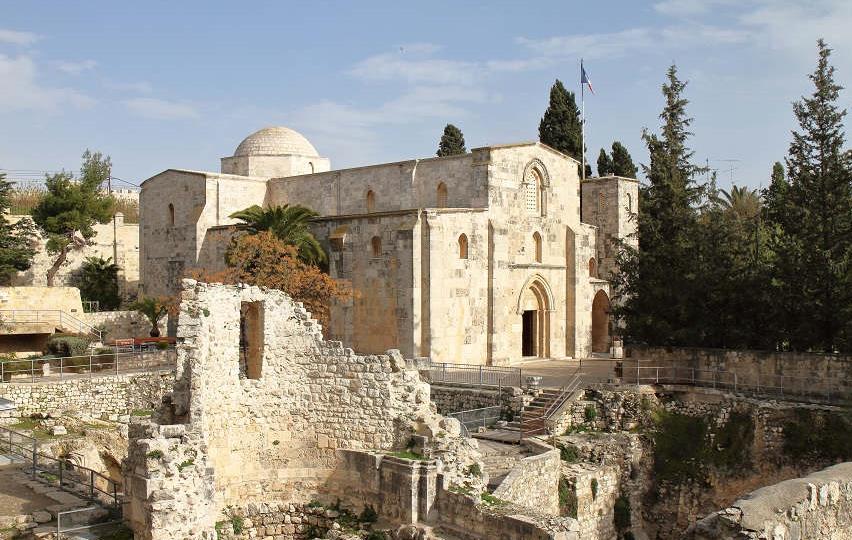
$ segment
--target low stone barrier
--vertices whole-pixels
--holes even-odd
[[[553,515],[559,515],[559,505],[558,488],[561,466],[560,451],[551,446],[528,438],[524,443],[536,454],[521,459],[497,487],[492,494],[497,498]]]
[[[445,383],[431,385],[430,395],[431,399],[436,405],[439,413],[444,415],[465,410],[471,410],[500,405],[503,416],[517,417],[522,407],[523,399],[521,389],[517,387],[487,388],[473,388],[466,386],[457,386]]]
[[[805,477],[784,481],[777,484],[759,489],[736,501],[730,507],[710,515],[697,523],[687,532],[686,539],[697,540],[756,539],[761,538],[811,540],[821,539],[844,540],[852,539],[852,461],[833,466]]]

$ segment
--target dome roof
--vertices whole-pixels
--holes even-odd
[[[287,155],[292,154],[305,156],[318,157],[318,153],[312,144],[302,135],[296,131],[285,127],[276,126],[264,128],[251,134],[243,140],[234,152],[234,156],[271,155]]]

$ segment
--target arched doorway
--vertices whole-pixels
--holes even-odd
[[[521,357],[533,357],[546,358],[550,356],[550,313],[552,309],[551,295],[545,282],[536,276],[526,284],[522,293],[518,308],[522,323],[521,346]]]
[[[592,307],[592,352],[601,353],[608,353],[610,345],[609,330],[609,317],[610,303],[607,295],[603,290],[599,290],[596,294],[593,300]]]

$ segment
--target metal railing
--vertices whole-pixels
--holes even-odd
[[[622,378],[623,382],[645,384],[678,384],[698,386],[758,396],[770,396],[797,401],[828,403],[852,403],[852,379],[828,378],[809,376],[742,374],[733,371],[707,370],[674,366],[631,366],[624,368]]]
[[[84,334],[88,334],[102,342],[103,336],[100,330],[70,314],[61,310],[0,310],[0,319],[5,324],[15,325],[40,324],[50,324],[63,331]]]
[[[501,418],[501,405],[497,405],[475,409],[465,410],[447,414],[447,417],[459,419],[461,427],[463,437],[470,437],[470,431],[482,427],[489,427],[495,424]]]
[[[113,510],[111,517],[119,519],[108,519],[110,520],[80,525],[75,522],[81,519],[78,515],[83,514],[82,519],[87,520],[94,516],[102,509],[96,505],[91,507],[69,510],[57,513],[56,534],[56,539],[61,540],[67,536],[62,533],[68,533],[82,531],[92,531],[92,529],[102,529],[106,527],[113,527],[119,526],[124,523],[121,518],[120,507]],[[63,524],[63,518],[66,518],[67,524]],[[79,536],[73,536],[73,538],[79,538]],[[102,537],[99,533],[97,536]]]
[[[113,375],[134,371],[142,371],[171,368],[175,363],[175,352],[171,351],[159,351],[124,353],[108,353],[69,357],[14,360],[0,362],[0,383],[32,383],[73,378]]]
[[[523,376],[521,368],[512,367],[446,363],[432,363],[429,369],[431,383],[448,383],[472,386],[522,386]]]
[[[0,450],[27,462],[32,478],[79,496],[115,507],[120,507],[120,498],[122,494],[117,483],[108,477],[91,469],[73,464],[63,458],[57,458],[39,452],[37,439],[0,426]]]
[[[527,436],[545,434],[548,430],[547,421],[559,413],[574,394],[583,385],[583,373],[579,373],[579,367],[574,372],[572,377],[567,384],[559,389],[559,394],[549,402],[542,413],[533,417],[525,416],[523,408],[521,409],[519,427],[521,439]]]

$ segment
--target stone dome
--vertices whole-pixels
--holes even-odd
[[[251,134],[242,141],[234,153],[234,157],[266,155],[296,155],[316,157],[320,155],[312,144],[300,133],[286,127],[277,126],[264,128]]]

